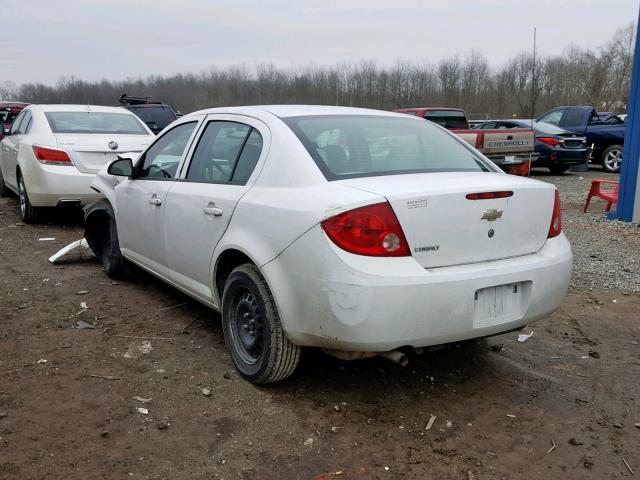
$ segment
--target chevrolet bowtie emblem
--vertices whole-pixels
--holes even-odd
[[[481,219],[487,220],[490,221],[494,221],[502,217],[503,211],[504,210],[490,209],[486,209],[482,214]]]

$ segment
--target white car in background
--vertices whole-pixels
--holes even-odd
[[[259,384],[289,377],[298,363],[301,346],[321,347],[340,358],[360,358],[380,353],[392,359],[403,356],[393,349],[436,345],[511,331],[546,316],[558,308],[566,295],[572,268],[572,249],[561,229],[559,197],[554,185],[506,174],[463,141],[437,125],[402,114],[351,108],[311,106],[265,106],[209,109],[184,116],[167,128],[137,160],[118,159],[97,175],[94,185],[106,198],[86,208],[85,237],[109,276],[122,275],[127,259],[222,314],[224,338],[236,368],[248,379]]]
[[[155,137],[145,124],[124,108],[80,105],[30,105],[18,115],[0,143],[0,196],[7,196],[11,191],[18,195],[22,220],[29,223],[40,220],[43,207],[84,205],[100,198],[100,194],[89,188],[94,176],[104,165],[116,159],[119,152],[142,152]]]

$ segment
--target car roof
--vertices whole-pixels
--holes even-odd
[[[56,104],[38,104],[31,106],[38,108],[44,112],[81,112],[122,113],[133,115],[134,114],[121,107],[116,107],[93,105]]]
[[[330,106],[318,105],[258,105],[256,106],[228,107],[223,107],[200,110],[187,115],[187,117],[196,114],[200,115],[202,114],[229,113],[249,115],[260,115],[266,112],[282,118],[304,116],[329,115],[370,115],[407,118],[406,115],[397,113],[379,110],[351,107]]]

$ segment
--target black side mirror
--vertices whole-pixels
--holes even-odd
[[[107,170],[108,174],[116,176],[120,176],[131,177],[133,174],[133,165],[131,159],[127,158],[122,158],[118,157],[118,159],[112,162],[109,166]]]

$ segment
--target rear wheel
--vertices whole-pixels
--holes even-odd
[[[612,173],[619,173],[621,168],[623,153],[623,147],[619,145],[613,145],[604,150],[601,161],[603,167],[605,171]]]
[[[552,174],[561,174],[565,172],[569,169],[569,167],[564,165],[553,165],[548,167]]]
[[[42,219],[43,213],[43,209],[39,207],[34,207],[29,200],[24,179],[20,173],[18,177],[19,204],[20,208],[20,215],[23,222],[28,223],[39,223]]]
[[[283,380],[293,373],[299,362],[300,348],[289,341],[283,330],[272,294],[266,282],[257,267],[251,264],[244,264],[233,270],[225,284],[222,302],[222,319],[225,342],[236,367],[242,375],[253,383],[262,384]]]

